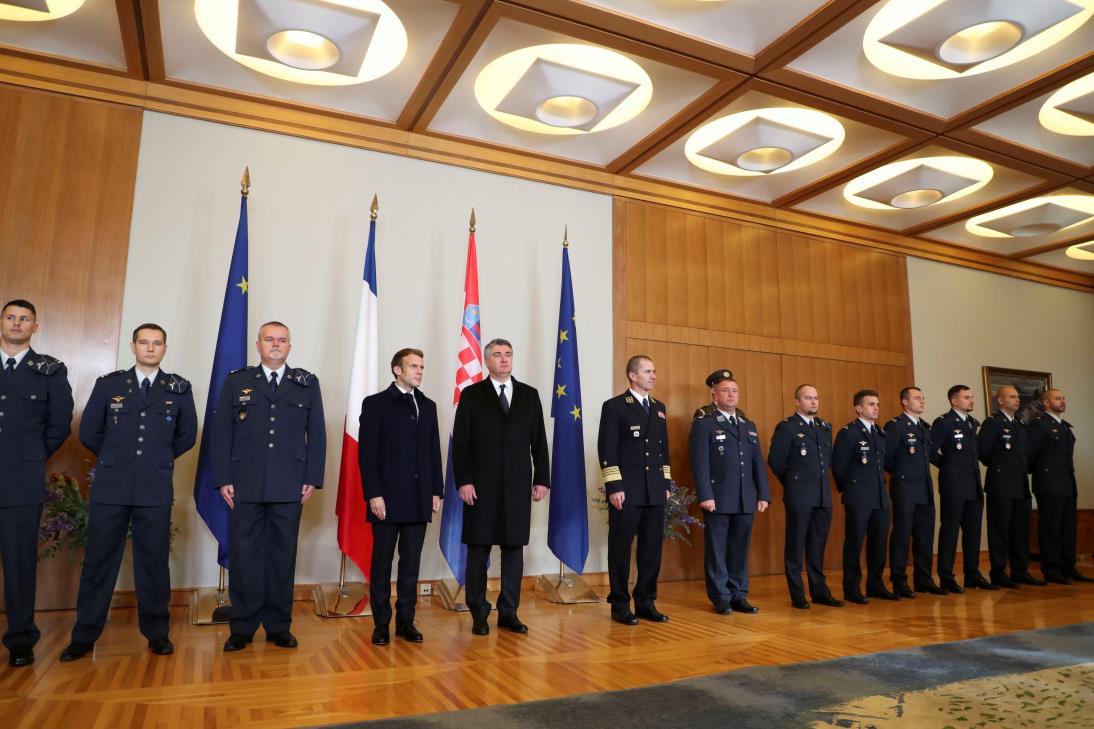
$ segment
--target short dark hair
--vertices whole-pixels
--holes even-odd
[[[501,338],[494,338],[487,343],[483,350],[484,355],[488,355],[493,348],[497,346],[508,346],[512,351],[513,347],[512,344],[508,340]]]
[[[145,323],[138,326],[133,330],[132,337],[132,342],[136,342],[139,331],[146,329],[158,331],[163,335],[164,342],[166,345],[167,338],[166,331],[160,325],[148,322],[150,323]]]
[[[857,406],[861,405],[864,399],[868,397],[880,397],[877,391],[870,389],[863,389],[856,392],[853,397],[853,404]]]
[[[812,384],[804,383],[797,386],[794,391],[794,399],[798,399],[800,396],[803,389],[807,387],[811,387],[817,389]]]
[[[964,390],[971,390],[971,388],[965,385],[957,384],[949,388],[947,392],[947,400],[952,401],[954,397]]]
[[[901,389],[899,394],[899,398],[901,402],[907,401],[910,397],[911,391],[922,391],[920,387],[914,386],[908,386]]]
[[[281,321],[272,320],[266,322],[259,326],[258,331],[258,336],[260,336],[263,329],[269,326],[284,328],[289,332],[289,327]]]
[[[7,302],[0,310],[1,313],[10,307],[15,307],[24,308],[30,310],[36,319],[36,308],[32,303],[24,299],[15,299]]]
[[[653,359],[646,355],[640,354],[631,357],[626,363],[626,374],[637,373],[640,362],[644,360],[651,361]]]
[[[393,355],[390,366],[394,375],[393,368],[398,367],[402,368],[404,359],[408,356],[415,355],[424,359],[424,354],[422,350],[414,348],[402,348]]]

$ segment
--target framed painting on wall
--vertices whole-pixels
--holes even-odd
[[[1018,411],[1019,415],[1025,413],[1027,407],[1038,399],[1045,390],[1052,388],[1052,377],[1051,373],[988,366],[982,368],[983,374],[986,412],[989,416],[999,410],[994,395],[999,388],[1007,385],[1015,387],[1019,394],[1021,403]]]

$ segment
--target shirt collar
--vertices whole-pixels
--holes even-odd
[[[134,366],[134,375],[137,380],[138,384],[142,383],[143,379],[147,377],[149,380],[150,386],[156,382],[160,373],[160,369],[157,367],[151,375],[146,375]]]
[[[489,379],[496,393],[500,393],[500,389],[503,384],[506,388],[506,397],[510,404],[512,400],[514,387],[513,386],[514,380],[511,376],[507,382],[500,382],[491,376]]]
[[[740,415],[736,412],[732,413],[732,414],[722,409],[718,408],[717,411],[727,418],[734,417],[739,421],[741,420]]]
[[[865,427],[868,432],[872,430],[875,426],[867,421],[860,417],[860,418],[856,419]]]
[[[17,369],[23,360],[29,352],[30,349],[29,344],[16,354],[10,355],[4,352],[0,351],[0,358],[2,358],[2,362],[0,362],[0,366],[6,367],[7,358],[15,358],[15,363],[14,367]]]
[[[1058,423],[1062,423],[1063,422],[1061,417],[1057,415],[1056,414],[1046,410],[1045,414],[1051,417],[1057,421]]]
[[[278,375],[277,381],[280,383],[284,381],[284,375],[288,365],[284,364],[276,371]],[[274,371],[269,368],[263,363],[261,367],[264,373],[266,381],[269,381],[271,375]]]
[[[968,413],[963,413],[953,408],[952,407],[952,411],[957,415],[958,419],[963,422],[967,421],[968,417]]]
[[[805,415],[797,411],[796,415],[803,420],[808,424],[811,424],[813,421],[815,416]]]
[[[919,417],[904,411],[904,416],[908,418],[912,423],[918,425],[920,419]]]
[[[640,394],[632,389],[634,388],[629,388],[629,393],[640,403],[649,397],[648,393],[646,394]]]
[[[415,392],[415,390],[406,390],[397,380],[393,383],[399,391],[404,394],[409,394],[413,395]]]

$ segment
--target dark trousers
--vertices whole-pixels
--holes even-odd
[[[657,594],[657,584],[661,561],[664,524],[664,505],[632,505],[625,500],[621,510],[609,505],[608,555],[608,567],[610,587],[608,601],[616,611],[629,610],[632,597],[629,588],[631,553],[632,544],[637,536],[636,562],[637,574],[633,595],[635,608],[642,609],[654,606]]]
[[[871,592],[886,590],[883,579],[887,550],[887,542],[890,520],[890,512],[888,508],[876,509],[865,507],[845,505],[845,533],[843,549],[843,590],[845,596],[860,594],[862,576],[861,565],[862,548],[865,540],[867,569],[866,578],[866,591]]]
[[[955,579],[954,567],[959,529],[961,533],[961,541],[963,553],[963,568],[966,579],[979,572],[979,562],[982,520],[984,504],[982,499],[947,498],[944,495],[941,499],[941,515],[938,542],[938,552],[937,571],[940,579],[947,580]]]
[[[1007,577],[1007,568],[1009,564],[1011,576],[1022,576],[1028,574],[1032,500],[1028,498],[1014,498],[1007,496],[997,496],[989,491],[986,496],[987,527],[990,564],[990,577],[994,580]]]
[[[926,586],[932,583],[932,566],[934,555],[935,504],[915,504],[901,500],[893,500],[892,505],[893,522],[889,545],[890,565],[890,579],[894,585],[908,584],[907,569],[910,546],[913,558],[913,574],[915,590],[925,590]]]
[[[288,631],[291,625],[297,540],[302,509],[301,502],[274,503],[270,502],[254,503],[236,501],[234,508],[229,511],[229,591],[231,603],[230,632],[251,636],[261,624],[268,635]]]
[[[1038,535],[1042,573],[1046,576],[1068,576],[1076,572],[1077,530],[1077,500],[1075,496],[1045,496],[1037,495],[1039,521]]]
[[[31,505],[0,507],[0,558],[3,568],[7,629],[3,637],[3,645],[8,648],[26,646],[33,647],[41,636],[34,620],[34,612],[36,593],[36,576],[38,549],[38,534],[43,505]]]
[[[727,514],[703,512],[705,555],[704,565],[707,591],[708,596],[715,605],[744,599],[747,595],[749,584],[748,553],[754,518],[751,513]]]
[[[803,554],[809,581],[809,592],[812,599],[831,594],[824,575],[824,554],[832,517],[831,507],[813,507],[786,504],[786,524],[784,548],[784,566],[791,600],[805,600],[805,591],[802,579]]]
[[[85,556],[80,577],[76,623],[72,632],[72,641],[93,643],[99,638],[104,628],[125,549],[130,523],[133,531],[133,563],[140,633],[149,640],[168,636],[170,589],[169,551],[171,506],[143,507],[92,503],[89,507]]]
[[[474,617],[486,618],[493,606],[486,600],[487,568],[492,545],[477,545],[467,544],[467,555],[465,593],[468,607]],[[498,599],[497,610],[500,618],[509,618],[515,616],[520,602],[520,591],[523,574],[523,546],[509,546],[501,545],[501,591]]]
[[[390,623],[392,612],[390,603],[392,563],[397,544],[399,556],[397,581],[396,626],[413,623],[416,604],[416,590],[420,565],[420,559],[427,527],[426,523],[398,524],[389,524],[385,522],[371,522],[373,542],[371,561],[370,599],[374,621],[377,626],[386,626]]]

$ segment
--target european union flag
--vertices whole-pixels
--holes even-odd
[[[555,556],[575,573],[582,574],[587,557],[589,545],[585,465],[575,309],[568,252],[568,247],[563,247],[562,277],[554,385],[551,412],[554,423],[548,534],[548,545]]]
[[[218,543],[218,563],[223,567],[228,568],[228,507],[214,484],[210,459],[213,417],[226,377],[231,371],[245,367],[247,359],[246,349],[248,285],[248,249],[247,198],[245,193],[241,199],[240,214],[224,298],[210,381],[194,488],[194,497],[197,510]]]

